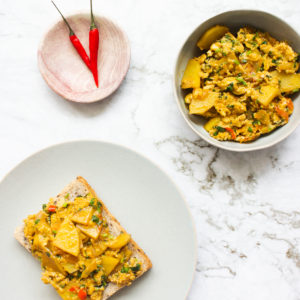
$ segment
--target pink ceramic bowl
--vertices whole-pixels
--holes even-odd
[[[120,85],[125,77],[129,67],[130,61],[130,47],[128,39],[123,30],[116,24],[105,17],[95,16],[95,20],[100,33],[99,38],[98,68],[99,76],[99,88],[96,87],[92,74],[81,59],[71,43],[69,39],[69,31],[62,19],[52,27],[44,36],[38,50],[38,63],[41,74],[51,89],[64,98],[71,101],[85,103],[92,103],[104,99],[113,93]],[[68,21],[89,55],[89,38],[90,14],[77,14],[67,17]]]

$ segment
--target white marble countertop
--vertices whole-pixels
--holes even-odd
[[[40,76],[37,66],[36,54],[39,41],[47,27],[59,18],[49,1],[23,0],[0,0],[0,7],[0,96],[0,126],[1,154],[0,177],[4,176],[12,167],[32,153],[53,144],[76,139],[99,139],[129,146],[156,161],[177,183],[186,197],[196,223],[199,253],[196,275],[188,299],[193,300],[300,300],[300,128],[279,145],[262,151],[240,154],[223,151],[209,146],[195,135],[185,123],[175,104],[171,85],[173,67],[178,50],[189,33],[204,20],[220,12],[232,9],[245,8],[261,9],[275,14],[287,21],[300,31],[300,8],[298,0],[230,1],[213,0],[209,1],[191,0],[132,0],[94,1],[95,12],[110,17],[118,22],[128,34],[132,49],[132,61],[127,77],[119,90],[110,98],[102,102],[89,105],[79,105],[65,101],[51,91]],[[80,0],[56,0],[64,12],[88,11],[89,2]]]

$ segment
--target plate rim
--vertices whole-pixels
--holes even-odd
[[[97,139],[73,139],[75,140],[70,140],[49,145],[35,151],[20,161],[6,173],[0,179],[0,187],[6,179],[19,167],[26,161],[41,153],[53,148],[59,147],[65,145],[76,143],[83,143],[90,142],[95,143],[106,144],[114,147],[118,147],[130,152],[144,159],[149,162],[153,165],[165,175],[167,179],[169,179],[172,184],[181,197],[189,215],[191,223],[193,230],[192,237],[193,235],[194,251],[194,259],[193,272],[192,276],[191,281],[188,286],[186,292],[185,299],[187,298],[190,292],[195,278],[197,262],[198,251],[198,247],[197,232],[195,222],[188,203],[186,198],[177,184],[167,172],[160,166],[154,161],[150,158],[134,149],[126,145],[120,144],[114,142]]]

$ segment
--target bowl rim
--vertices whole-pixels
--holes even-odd
[[[300,40],[300,35],[298,31],[292,27],[289,23],[277,16],[271,13],[262,10],[244,9],[239,9],[237,10],[228,10],[212,16],[206,19],[197,26],[192,31],[184,41],[177,54],[173,70],[173,74],[172,78],[173,82],[173,89],[174,97],[180,112],[184,119],[188,125],[198,136],[211,145],[224,150],[235,152],[248,152],[253,151],[260,150],[271,147],[280,142],[286,138],[293,133],[300,123],[300,118],[296,119],[294,126],[290,128],[290,130],[276,139],[270,142],[266,143],[262,145],[251,148],[247,147],[251,143],[243,143],[244,148],[236,148],[232,145],[238,144],[235,142],[229,142],[229,144],[226,144],[216,139],[212,140],[208,138],[211,137],[204,134],[195,129],[192,125],[192,121],[188,119],[179,103],[182,101],[177,93],[176,71],[178,66],[179,58],[180,54],[192,35],[206,22],[214,18],[230,13],[241,13],[245,12],[252,13],[261,13],[267,15],[284,23],[292,30],[296,33]]]

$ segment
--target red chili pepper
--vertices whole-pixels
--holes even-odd
[[[78,287],[74,286],[73,286],[68,290],[71,292],[77,292],[78,291]]]
[[[285,120],[288,121],[289,117],[289,114],[285,111],[277,107],[275,107],[275,110],[278,115]]]
[[[55,212],[56,210],[56,206],[54,205],[49,205],[48,210],[50,212]]]
[[[62,17],[65,23],[69,29],[69,36],[70,40],[77,52],[80,56],[89,69],[91,69],[90,64],[90,60],[85,50],[80,41],[70,26],[68,22],[58,8],[54,2],[52,1],[53,4],[58,11]]]
[[[86,289],[80,289],[78,293],[78,297],[82,300],[86,299],[87,298],[87,294],[85,290]]]
[[[97,87],[99,87],[98,82],[98,62],[97,64],[98,59],[99,39],[99,32],[96,26],[94,19],[92,4],[92,0],[90,0],[91,16],[91,22],[89,34],[89,42],[90,58],[91,70],[93,74],[95,82]]]
[[[233,140],[234,140],[236,139],[236,135],[232,128],[227,127],[227,128],[224,129],[230,133]]]

